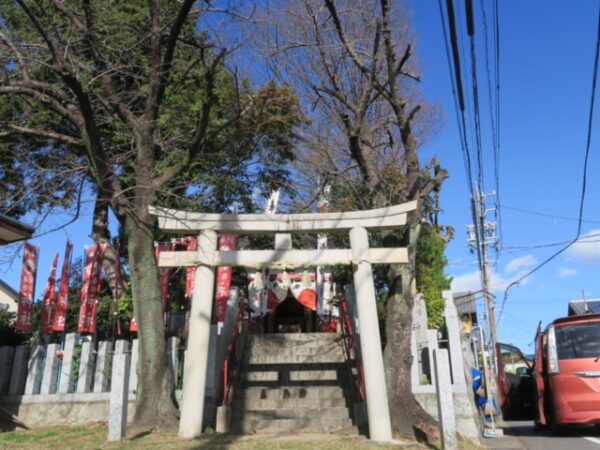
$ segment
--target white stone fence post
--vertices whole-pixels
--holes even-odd
[[[67,335],[62,350],[59,344],[37,345],[30,348],[24,344],[16,347],[4,346],[0,347],[0,403],[16,399],[10,397],[52,396],[53,401],[60,398],[55,395],[72,394],[96,394],[109,392],[113,352],[111,342],[107,341],[99,341],[95,349],[92,342],[84,338],[77,344],[77,336],[73,333]],[[128,391],[136,391],[135,365],[137,358],[137,339],[133,339],[131,355],[131,382]],[[117,350],[126,341],[117,341]]]

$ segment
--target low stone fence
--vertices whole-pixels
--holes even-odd
[[[478,442],[481,434],[478,427],[478,418],[473,401],[473,392],[467,384],[467,372],[469,368],[465,367],[461,337],[461,325],[451,291],[443,291],[445,303],[444,315],[446,324],[445,335],[440,339],[438,330],[428,329],[426,308],[424,299],[419,295],[415,296],[413,314],[412,347],[413,364],[411,371],[412,390],[416,398],[424,409],[435,418],[439,417],[436,395],[437,389],[434,373],[434,364],[435,354],[440,348],[447,349],[449,358],[449,380],[444,380],[444,385],[449,386],[452,393],[454,411],[455,415],[456,431],[465,438]]]
[[[109,341],[93,342],[90,337],[70,333],[65,336],[64,345],[56,344],[11,347],[0,346],[0,405],[18,417],[23,422],[37,426],[87,423],[108,420],[113,359],[117,354],[130,353],[129,387],[129,420],[134,417],[134,403],[137,386],[137,376],[138,362],[138,340],[117,340],[114,344]],[[228,304],[226,319],[222,325],[211,325],[210,348],[205,403],[211,407],[205,408],[204,424],[213,424],[215,417],[216,403],[221,385],[221,369],[237,316],[237,290],[233,289]],[[183,385],[183,367],[187,350],[179,337],[169,337],[167,343],[168,364],[177,388]],[[175,390],[176,397],[180,397],[181,391]]]
[[[37,345],[31,347],[24,345],[14,347],[0,346],[0,404],[24,421],[37,426],[82,423],[106,420],[108,416],[108,402],[110,395],[111,368],[114,355],[121,353],[131,353],[131,361],[129,389],[130,393],[130,401],[134,401],[137,384],[136,368],[138,356],[138,340],[129,341],[119,340],[113,344],[108,341],[99,341],[96,346],[88,337],[79,337],[74,333],[66,334],[62,350],[59,344]],[[169,339],[169,365],[175,377],[179,370],[179,339],[174,337]]]

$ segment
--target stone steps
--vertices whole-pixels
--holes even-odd
[[[351,419],[341,419],[337,418],[333,419],[305,418],[299,419],[264,420],[256,420],[232,421],[232,431],[235,433],[251,433],[255,432],[268,433],[294,433],[317,432],[325,433],[340,432],[344,432],[357,435],[358,432]]]
[[[358,434],[352,422],[353,401],[348,393],[352,386],[344,386],[349,375],[339,335],[318,333],[294,333],[250,336],[246,341],[241,369],[241,386],[235,392],[231,407],[231,430],[237,433],[261,432],[268,433],[313,432],[328,432],[343,431]]]
[[[272,334],[256,334],[247,336],[247,341],[250,345],[253,343],[300,343],[302,342],[312,344],[310,343],[325,342],[337,342],[341,341],[341,336],[336,333],[276,333]]]
[[[243,389],[235,398],[245,401],[262,400],[301,399],[310,400],[344,398],[345,394],[343,388],[339,386],[321,386],[317,387],[313,386],[301,387],[296,386],[292,387],[278,387],[274,388],[256,387]]]
[[[314,363],[337,362],[343,363],[345,360],[344,354],[337,348],[325,348],[321,351],[317,347],[313,348],[278,349],[277,353],[268,353],[263,349],[258,349],[254,348],[249,350],[243,357],[243,362],[249,364],[279,364],[286,363],[295,364]]]
[[[334,407],[328,407],[316,409],[314,408],[292,408],[290,407],[278,409],[256,409],[232,410],[232,418],[244,419],[244,421],[267,420],[300,419],[350,419],[349,409],[345,406],[338,406]]]
[[[287,409],[311,409],[334,408],[342,407],[347,408],[347,400],[342,396],[335,398],[288,398],[266,399],[253,399],[248,401],[240,400],[235,400],[231,407],[233,411],[239,411],[246,410],[246,404],[250,404],[253,411],[261,410],[278,409],[284,410]]]
[[[270,382],[274,381],[284,383],[302,381],[318,381],[316,380],[333,381],[338,380],[338,371],[334,369],[326,370],[319,369],[313,370],[308,369],[304,370],[278,370],[274,368],[273,370],[269,370],[249,371],[244,373],[243,381],[255,381],[253,382],[264,381]]]

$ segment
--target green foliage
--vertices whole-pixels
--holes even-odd
[[[443,325],[444,321],[443,315],[444,307],[444,300],[442,296],[442,291],[450,288],[450,279],[444,275],[444,268],[447,263],[444,253],[445,246],[444,242],[432,225],[423,223],[421,229],[420,237],[418,243],[416,255],[416,281],[417,289],[424,297],[426,301],[429,328],[438,328]]]
[[[19,332],[15,329],[16,313],[5,311],[0,311],[0,346],[16,346],[25,343],[30,338],[27,334]]]
[[[108,2],[98,0],[89,2],[89,8],[72,2],[64,7],[82,21],[89,12],[93,22],[93,41],[51,2],[44,1],[27,6],[42,20],[41,26],[62,46],[65,42],[68,62],[89,99],[94,121],[100,135],[106,162],[118,177],[119,192],[134,203],[139,162],[136,158],[136,146],[151,144],[154,150],[153,174],[161,176],[186,157],[197,134],[203,135],[191,161],[172,182],[158,193],[158,204],[214,213],[230,209],[250,212],[253,208],[252,196],[256,191],[265,192],[284,184],[289,176],[287,165],[293,158],[292,149],[297,139],[292,129],[305,121],[293,89],[270,82],[257,88],[227,69],[224,60],[194,20],[201,12],[202,5],[184,22],[179,43],[175,48],[171,71],[158,112],[153,142],[145,143],[136,130],[111,105],[101,81],[108,71],[119,103],[126,106],[137,119],[143,121],[153,81],[151,26],[147,1]],[[59,134],[71,138],[73,145],[41,134],[13,132],[0,137],[0,200],[0,212],[22,213],[60,207],[73,207],[83,185],[94,191],[104,181],[95,162],[87,156],[91,153],[88,129],[51,106],[26,93],[3,95],[0,91],[0,123]],[[1,1],[0,28],[24,53],[29,79],[52,87],[56,97],[79,116],[86,114],[70,92],[72,88],[59,72],[51,52],[34,50],[48,46],[16,2]],[[22,83],[22,67],[10,48],[0,43],[0,64],[10,64],[4,81],[8,84]],[[158,9],[158,18],[167,32],[181,6],[179,2],[163,2]],[[28,196],[17,201],[23,185],[30,187]]]
[[[127,216],[137,221],[149,204],[207,212],[253,212],[253,197],[283,185],[289,177],[288,164],[294,157],[293,148],[299,140],[293,130],[306,121],[291,87],[270,82],[258,87],[226,68],[226,51],[218,48],[198,26],[205,5],[198,1],[184,22],[173,52],[169,76],[164,78],[164,93],[155,104],[150,103],[159,71],[153,61],[157,50],[163,58],[182,2],[159,2],[155,18],[163,35],[155,42],[148,3],[141,0],[110,2],[95,0],[83,3],[42,1],[24,5],[8,0],[0,0],[0,29],[5,37],[0,42],[0,66],[5,70],[0,86],[0,121],[10,132],[0,133],[0,213],[43,212],[47,209],[75,207],[81,200],[80,191],[109,202],[122,226]],[[132,314],[132,295],[124,295],[115,306],[108,288],[103,285],[98,310],[98,337],[112,336],[116,307],[126,329]],[[73,275],[68,303],[67,332],[76,331],[80,302],[81,260]],[[182,160],[187,161],[170,180],[155,186],[154,181],[178,167]],[[128,255],[128,238],[121,225],[122,255]],[[156,241],[163,238],[153,226],[151,219],[145,218]],[[180,304],[181,292],[177,292],[171,304]],[[152,107],[156,108],[156,120],[148,120]],[[100,139],[94,141],[94,126]]]

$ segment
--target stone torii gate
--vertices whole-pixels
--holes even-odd
[[[240,266],[257,269],[268,267],[286,269],[352,264],[363,360],[369,433],[372,440],[384,442],[391,441],[392,435],[377,313],[372,264],[408,263],[407,248],[369,248],[368,231],[398,228],[406,224],[407,213],[416,209],[416,201],[399,205],[364,211],[299,214],[258,215],[254,214],[207,214],[182,211],[151,206],[148,211],[158,218],[159,228],[168,234],[199,234],[198,251],[160,252],[159,267],[196,266],[195,283],[189,321],[188,350],[184,365],[184,380],[179,431],[180,437],[193,438],[201,435],[208,360],[210,331],[215,283],[215,267],[220,266]],[[350,249],[295,250],[291,248],[291,233],[317,233],[349,231]],[[275,250],[217,250],[217,232],[224,233],[255,234],[275,233]]]

